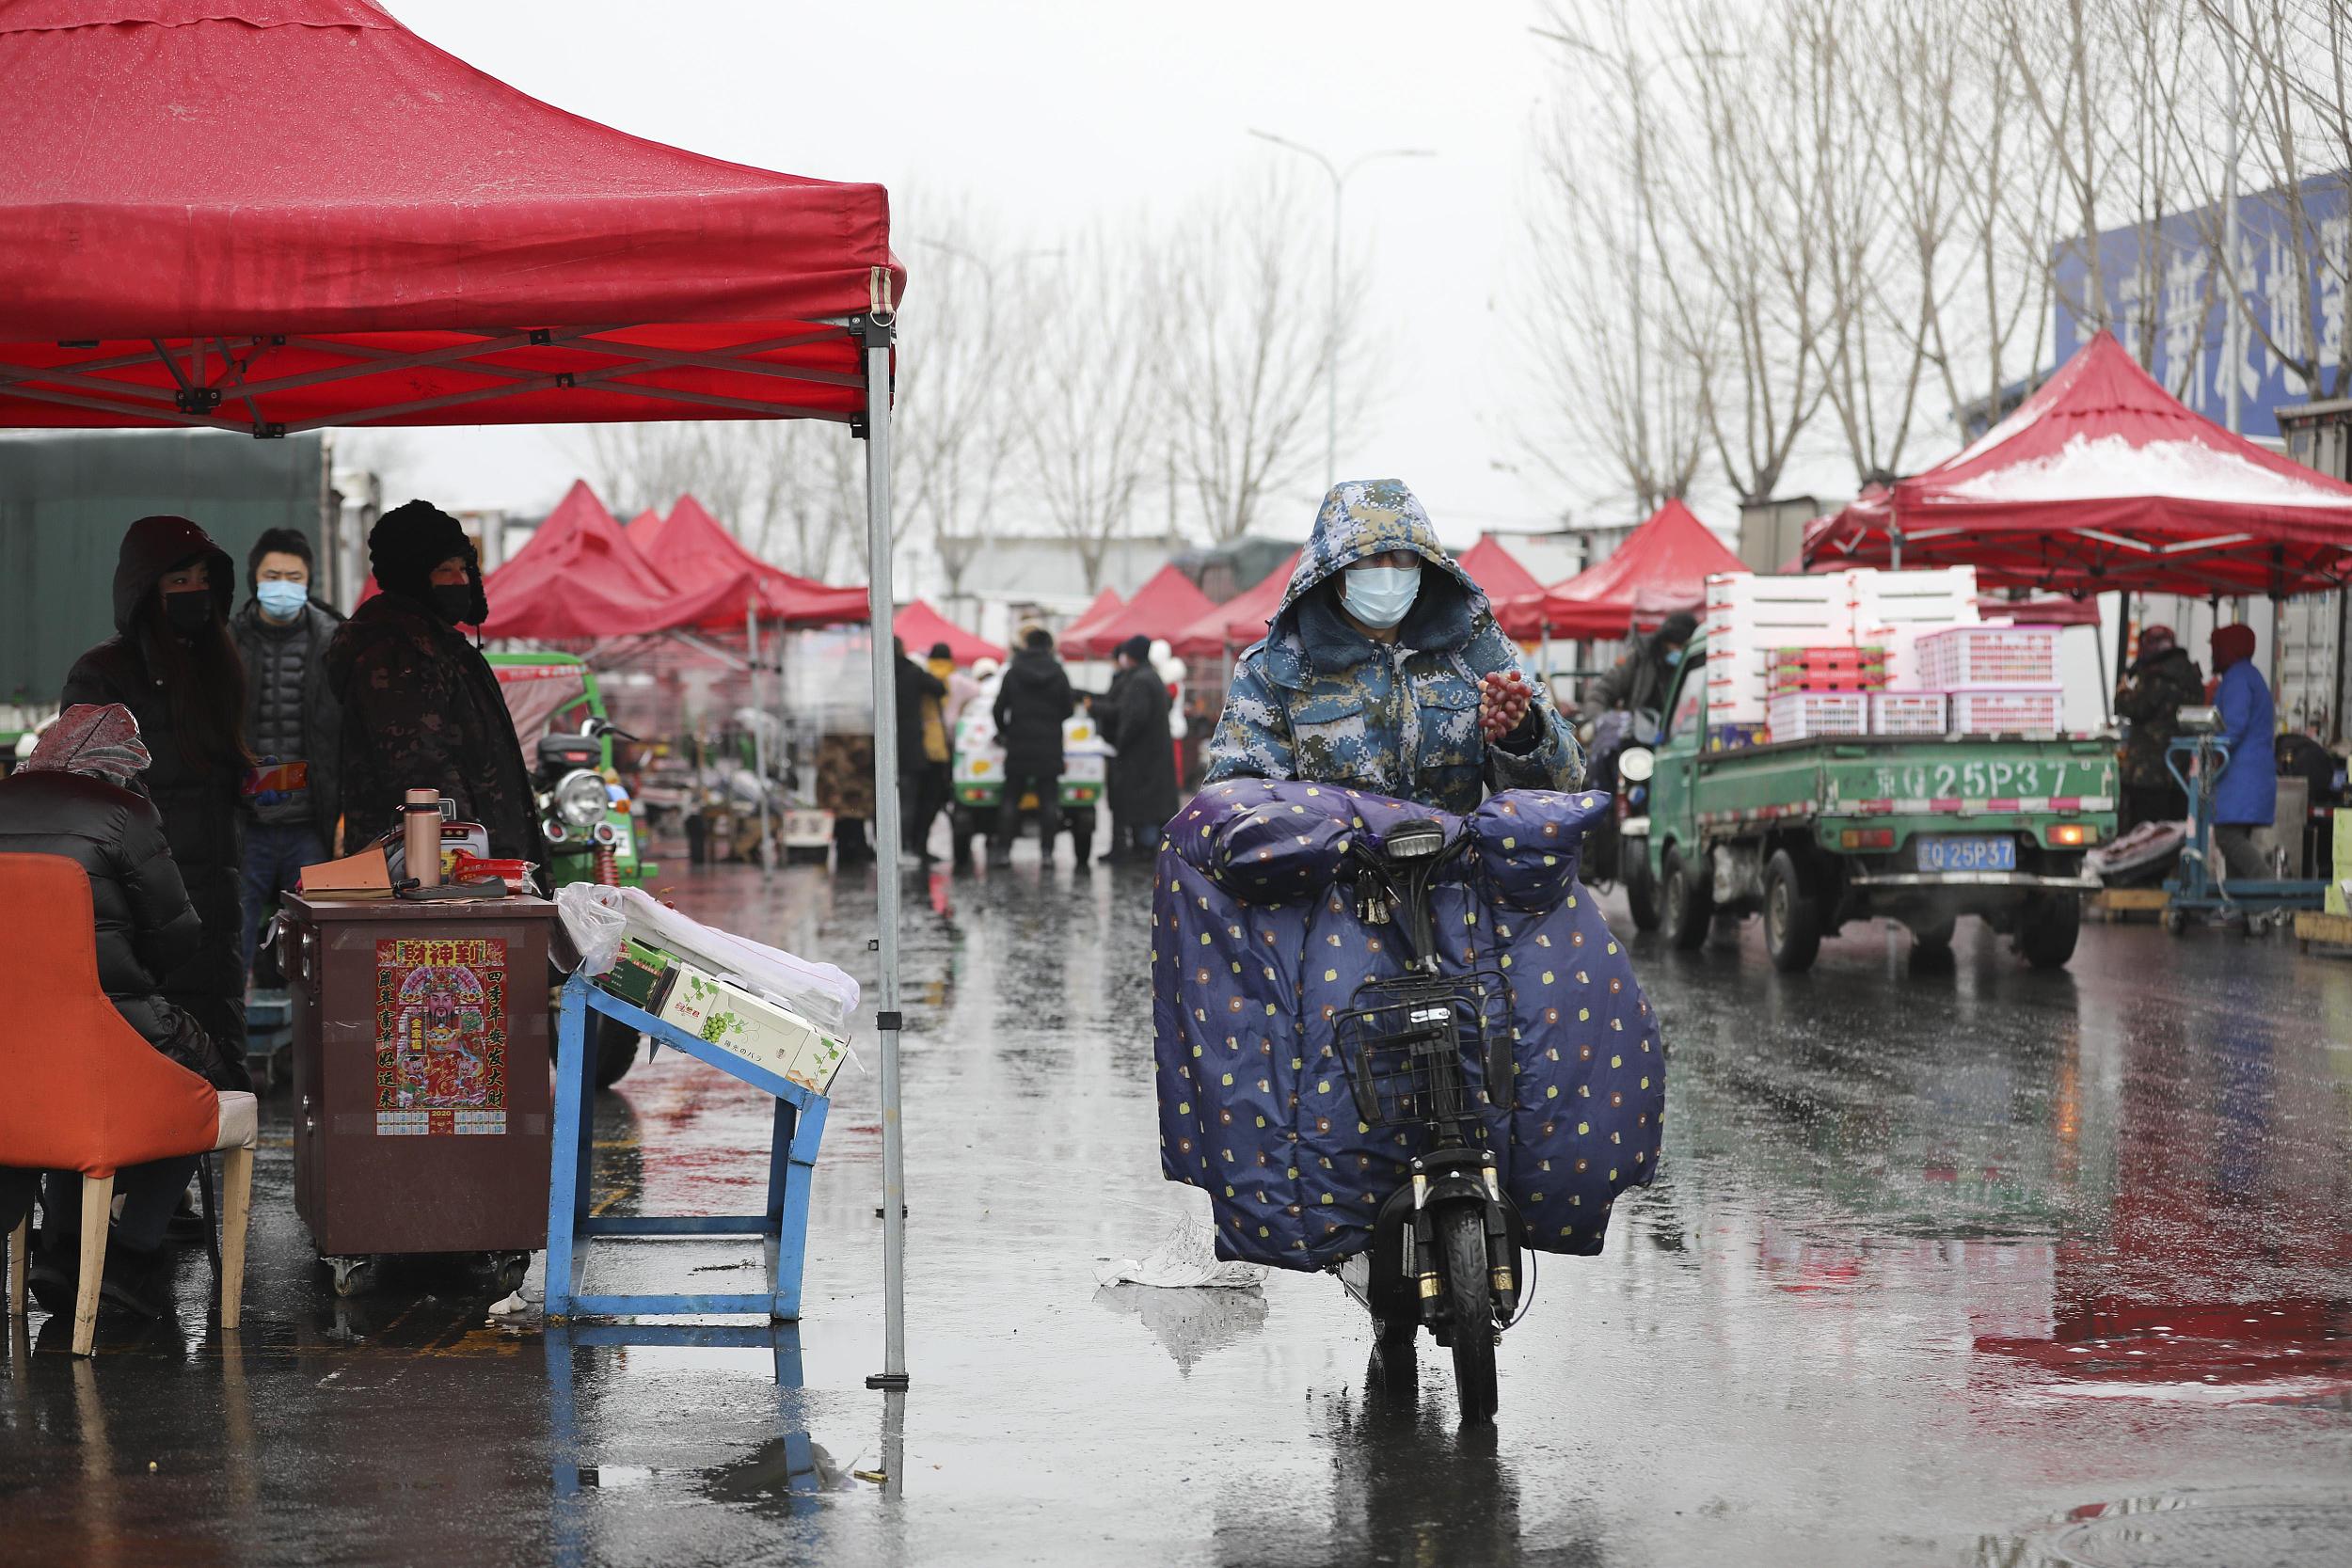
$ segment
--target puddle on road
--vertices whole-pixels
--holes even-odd
[[[2352,1495],[2317,1497],[2282,1491],[2233,1490],[2154,1495],[2089,1505],[2020,1536],[1980,1540],[1974,1560],[1981,1568],[2339,1568],[2345,1560],[2345,1540],[2352,1535]]]

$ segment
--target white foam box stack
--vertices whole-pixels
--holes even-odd
[[[1919,571],[1883,571],[1862,569],[1846,574],[1852,579],[1855,624],[1859,627],[1945,627],[1979,621],[1979,580],[1972,565]]]
[[[1770,678],[1765,651],[1781,647],[1851,644],[1854,630],[1852,573],[1808,576],[1718,575],[1708,579],[1703,630],[1708,641],[1708,722],[1711,725],[1764,723],[1769,718]]]
[[[1772,741],[1775,744],[1827,736],[1859,736],[1868,733],[1869,692],[1788,692],[1769,699],[1768,709]]]
[[[1954,626],[1922,636],[1918,641],[1918,658],[1928,686],[1943,690],[2056,689],[2061,685],[2058,659],[2058,627],[2043,626],[1979,625]]]
[[[663,1022],[818,1093],[826,1093],[845,1053],[844,1044],[783,1005],[684,961],[675,962],[675,978],[658,1016]]]
[[[1949,733],[1957,735],[2015,735],[2046,736],[2059,734],[2063,720],[2063,690],[2057,688],[2020,689],[1979,689],[1948,692],[1950,715]]]

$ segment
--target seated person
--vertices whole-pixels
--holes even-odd
[[[1266,637],[1242,653],[1211,746],[1206,783],[1244,777],[1328,781],[1465,815],[1491,789],[1574,789],[1584,782],[1584,758],[1548,693],[1528,683],[1484,593],[1442,548],[1420,502],[1400,481],[1343,482],[1328,494]]]
[[[0,853],[56,854],[81,864],[90,881],[99,979],[125,1021],[159,1051],[222,1089],[250,1089],[243,1061],[230,1062],[190,1016],[159,993],[160,980],[197,952],[203,929],[166,841],[160,816],[135,783],[151,761],[134,716],[121,705],[80,705],[67,708],[42,736],[32,755],[0,784]],[[169,1303],[169,1268],[162,1249],[173,1210],[199,1158],[190,1154],[121,1169],[114,1189],[123,1205],[107,1249],[102,1301],[145,1317],[161,1316]],[[51,1312],[72,1312],[78,1276],[81,1181],[77,1172],[39,1173],[0,1168],[0,1233],[13,1228],[31,1206],[38,1176],[44,1220],[29,1275],[33,1291]]]

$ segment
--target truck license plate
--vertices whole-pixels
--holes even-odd
[[[2013,871],[2017,865],[2015,839],[2007,837],[1923,836],[1918,842],[1918,863],[1922,871],[1991,872]]]

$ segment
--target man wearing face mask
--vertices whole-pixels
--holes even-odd
[[[1497,626],[1486,596],[1442,548],[1418,499],[1398,480],[1343,482],[1328,494],[1266,637],[1242,653],[1211,747],[1207,782],[1244,777],[1331,782],[1462,814],[1473,810],[1489,789],[1572,789],[1583,783],[1583,760],[1565,721],[1519,668],[1517,648]]]
[[[329,687],[342,706],[341,785],[347,848],[394,829],[406,789],[431,787],[455,802],[456,815],[486,828],[493,858],[541,859],[529,771],[495,675],[460,626],[478,626],[488,615],[476,552],[456,518],[420,499],[385,513],[370,535],[372,569],[382,593],[363,605],[335,635],[326,654]]]
[[[262,532],[248,554],[248,581],[253,596],[236,616],[232,626],[246,672],[246,739],[256,759],[244,785],[247,822],[244,865],[245,961],[250,969],[260,931],[280,893],[296,885],[302,867],[330,858],[340,809],[340,706],[328,686],[325,655],[342,619],[310,596],[311,546],[299,530],[271,529]]]
[[[1589,683],[1579,714],[1588,721],[1615,708],[1634,712],[1661,712],[1685,649],[1697,628],[1696,617],[1687,612],[1677,612],[1668,617],[1653,634],[1637,640],[1612,669]]]

